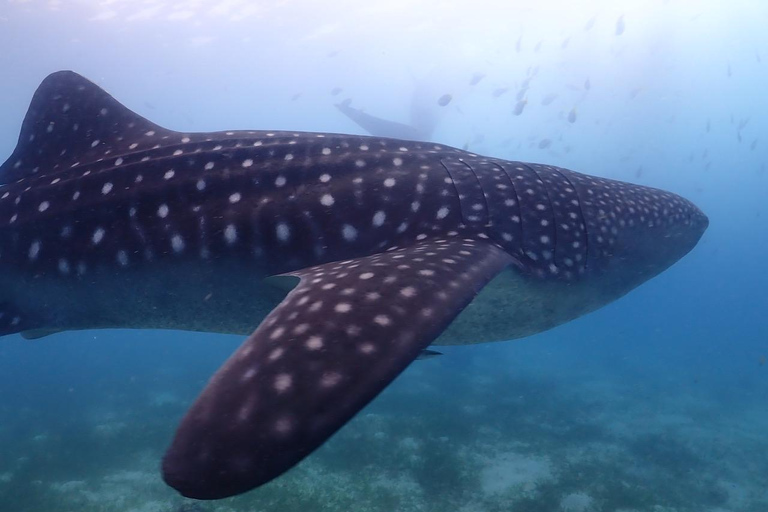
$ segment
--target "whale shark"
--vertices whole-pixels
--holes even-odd
[[[437,123],[434,117],[427,109],[416,110],[413,106],[412,111],[422,115],[413,114],[411,123],[407,124],[388,120],[368,113],[360,109],[351,106],[351,100],[346,100],[333,105],[342,113],[368,133],[377,137],[395,138],[413,141],[430,141]]]
[[[439,144],[343,134],[272,131],[178,132],[163,128],[129,110],[101,88],[72,71],[60,71],[47,76],[33,96],[15,149],[0,169],[0,334],[38,338],[57,332],[100,328],[165,329],[243,334],[247,339],[212,377],[180,423],[161,464],[164,481],[187,498],[218,499],[252,490],[292,468],[343,426],[430,346],[510,340],[550,329],[614,301],[674,264],[694,247],[708,226],[708,218],[690,201],[666,191],[583,174],[555,166],[486,157]]]
[[[334,105],[337,109],[360,128],[369,134],[378,137],[395,138],[413,141],[431,141],[438,125],[442,107],[437,104],[437,99],[440,95],[433,86],[437,83],[452,82],[451,77],[446,75],[444,70],[439,68],[431,70],[426,77],[420,78],[412,75],[413,89],[408,106],[408,123],[393,121],[371,114],[363,109],[352,106],[352,98],[348,98]]]

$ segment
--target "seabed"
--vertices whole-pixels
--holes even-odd
[[[401,512],[765,512],[768,508],[768,407],[716,404],[706,390],[665,391],[662,386],[638,390],[636,386],[607,376],[585,374],[582,379],[563,381],[540,376],[514,376],[484,370],[481,363],[465,370],[440,369],[441,362],[424,361],[413,366],[380,397],[313,455],[278,480],[243,496],[215,502],[184,500],[163,484],[158,471],[163,449],[190,400],[167,390],[152,391],[129,407],[117,399],[113,405],[84,403],[62,423],[32,406],[20,411],[0,409],[0,502],[8,512],[305,512],[310,511]]]

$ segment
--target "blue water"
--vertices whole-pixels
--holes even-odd
[[[181,499],[160,480],[159,461],[182,414],[216,368],[241,343],[239,336],[157,331],[98,331],[63,333],[32,342],[14,336],[0,340],[0,512],[89,511],[368,511],[763,512],[768,509],[768,276],[765,263],[768,252],[768,151],[765,86],[768,81],[768,36],[763,28],[768,9],[762,2],[677,1],[617,2],[516,2],[507,8],[490,1],[253,2],[237,1],[14,1],[0,3],[0,160],[12,152],[32,92],[49,72],[70,68],[97,82],[130,108],[160,124],[177,130],[276,129],[364,133],[332,106],[347,98],[370,113],[406,123],[413,100],[440,118],[433,140],[497,157],[554,164],[579,171],[668,189],[691,199],[709,215],[710,227],[696,249],[666,272],[603,309],[548,332],[514,342],[448,348],[441,357],[416,362],[376,400],[317,452],[277,481],[239,498],[196,505]],[[512,114],[521,82],[533,73],[523,114]],[[550,92],[559,96],[547,107],[540,100]],[[486,76],[474,87],[468,81],[478,71]],[[452,103],[440,108],[438,98],[451,93]],[[622,14],[626,29],[618,36],[615,25]],[[492,91],[503,86],[510,91],[495,99]],[[576,122],[566,121],[575,107]]]

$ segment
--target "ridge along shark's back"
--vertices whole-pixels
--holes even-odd
[[[588,176],[552,166],[492,159],[436,144],[334,134],[250,131],[187,134],[164,129],[131,112],[98,87],[70,71],[49,75],[34,96],[17,148],[0,171],[0,335],[24,332],[33,338],[53,331],[105,327],[155,327],[253,333],[212,379],[184,419],[163,461],[164,480],[186,496],[209,500],[244,492],[274,479],[309,454],[368,403],[435,340],[452,343],[517,337],[548,329],[608,303],[667,268],[693,248],[708,225],[706,217],[689,201],[665,191]]]

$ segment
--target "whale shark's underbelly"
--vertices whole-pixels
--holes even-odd
[[[22,305],[26,296],[30,304],[46,296],[48,303],[36,305],[49,315],[41,332],[110,328],[149,329],[167,329],[248,335],[284,297],[288,290],[275,284],[254,266],[242,261],[233,260],[222,262],[163,263],[138,271],[96,270],[76,281],[39,278],[22,281],[8,280],[8,286],[16,288],[15,295]],[[600,288],[581,281],[568,284],[533,279],[509,267],[486,286],[433,344],[438,345],[459,345],[508,340],[524,337],[552,328],[600,307],[610,299],[599,292]]]

